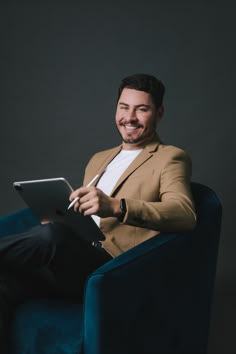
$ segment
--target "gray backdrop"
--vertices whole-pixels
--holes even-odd
[[[165,116],[159,128],[160,135],[165,142],[182,147],[191,154],[193,161],[193,180],[207,185],[215,190],[222,202],[224,215],[218,263],[216,289],[213,309],[209,353],[236,353],[234,340],[235,322],[236,264],[234,257],[236,243],[233,225],[235,211],[233,203],[235,176],[234,116],[235,108],[233,99],[235,92],[235,31],[234,20],[235,14],[233,2],[223,1],[182,0],[176,1],[93,1],[49,1],[45,2],[12,0],[1,3],[1,101],[0,160],[1,165],[0,182],[0,217],[25,207],[12,187],[12,182],[16,180],[65,176],[75,188],[81,184],[85,165],[94,152],[119,144],[120,140],[114,125],[114,118],[117,88],[121,78],[131,73],[142,72],[154,74],[161,78],[166,85]]]

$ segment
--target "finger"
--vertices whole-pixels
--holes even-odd
[[[42,220],[41,219],[41,223],[42,225],[50,223],[50,221],[46,219]]]
[[[80,203],[80,201],[77,201],[74,205],[74,211],[77,212],[79,211]]]
[[[93,207],[90,208],[85,210],[83,213],[84,216],[90,216],[95,215],[99,216],[98,213],[97,209]]]
[[[77,197],[79,197],[79,190],[76,190],[74,191],[70,194],[69,199],[71,202]]]
[[[91,198],[86,197],[86,199],[84,196],[82,202],[80,197],[79,199],[74,205],[74,211],[77,212],[81,212],[79,213],[83,214],[85,210],[93,206],[93,201],[89,199]]]
[[[86,196],[87,195],[91,192],[95,191],[95,188],[93,187],[82,187],[78,189],[71,193],[70,197],[69,198],[71,201],[77,197],[81,198],[82,197]]]
[[[79,210],[81,214],[86,215],[92,215],[97,213],[99,208],[98,207],[98,203],[94,202],[94,200],[90,200],[84,203],[80,203]]]
[[[80,188],[79,188],[72,192],[69,197],[69,200],[72,201],[77,197],[79,197],[83,196],[85,192],[83,187],[82,187]]]

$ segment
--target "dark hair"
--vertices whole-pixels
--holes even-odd
[[[124,88],[129,88],[149,93],[152,97],[152,98],[157,110],[162,104],[165,91],[165,87],[161,81],[155,77],[151,75],[145,74],[135,74],[124,78],[121,82],[118,92],[118,96],[117,103],[119,99],[122,92]]]

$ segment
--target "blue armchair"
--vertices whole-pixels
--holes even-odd
[[[128,251],[99,268],[88,278],[84,296],[84,304],[66,303],[58,300],[42,299],[34,299],[19,306],[16,311],[11,330],[11,354],[165,354],[176,353],[206,354],[207,347],[211,305],[213,291],[221,223],[221,205],[215,193],[207,187],[196,183],[191,183],[198,216],[197,226],[193,231],[180,233],[164,233],[145,242]],[[26,209],[0,219],[0,235],[5,236],[9,233],[23,231],[38,222],[30,210]]]

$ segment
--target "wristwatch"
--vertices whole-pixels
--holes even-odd
[[[120,204],[121,214],[118,218],[119,221],[122,222],[125,216],[127,210],[126,206],[126,202],[124,198],[123,197],[120,201]]]

